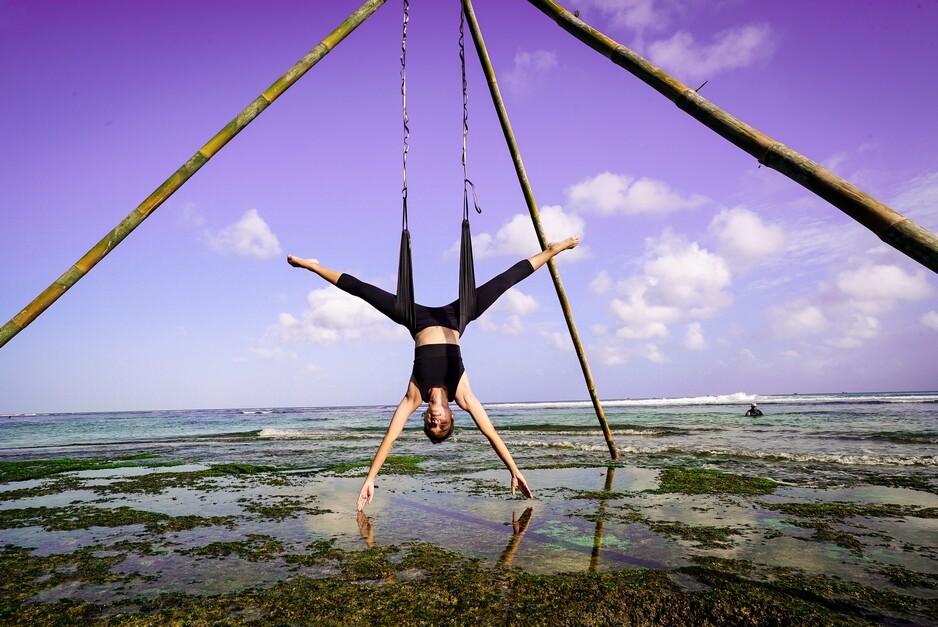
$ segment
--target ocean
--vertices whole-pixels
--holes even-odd
[[[441,569],[438,560],[471,559],[484,567],[458,575],[452,593],[458,596],[473,577],[499,581],[482,587],[502,590],[531,576],[558,577],[540,582],[564,587],[573,598],[618,586],[621,570],[650,569],[651,597],[670,607],[677,587],[688,600],[712,594],[718,608],[737,608],[742,623],[773,608],[788,608],[800,616],[807,598],[818,615],[857,618],[892,624],[936,624],[938,575],[938,392],[761,396],[740,394],[689,398],[607,400],[602,404],[621,458],[613,464],[590,402],[493,403],[485,407],[534,493],[534,501],[510,495],[508,473],[466,413],[458,411],[452,440],[434,446],[423,436],[420,416],[413,416],[377,480],[374,500],[360,513],[355,508],[362,477],[383,436],[394,407],[242,408],[0,416],[0,604],[42,625],[77,606],[88,612],[138,612],[152,617],[153,608],[204,608],[217,620],[230,620],[231,608],[276,605],[287,590],[285,608],[304,607],[321,593],[299,594],[305,585],[334,589],[340,608],[350,599],[405,593]],[[734,604],[720,600],[742,583],[756,592]],[[744,416],[751,402],[759,403],[763,417]],[[589,575],[570,588],[569,574]],[[267,625],[293,621],[269,618]]]
[[[885,466],[908,469],[938,466],[938,392],[910,392],[902,393],[818,394],[763,396],[742,393],[688,398],[607,400],[602,403],[619,454],[635,463],[663,456],[691,459],[717,456],[761,466],[823,464],[835,469],[862,466]],[[116,453],[157,453],[167,460],[185,463],[237,461],[299,469],[316,469],[370,459],[383,436],[394,406],[359,407],[249,408],[12,415],[0,417],[0,458],[8,460],[54,457],[95,457]],[[489,403],[485,408],[520,466],[604,462],[610,458],[590,402]],[[498,461],[465,412],[456,411],[457,429],[451,442],[434,447],[424,438],[419,414],[412,417],[392,454],[426,457],[430,466],[451,466],[467,469],[492,467]],[[752,402],[758,403],[765,415],[749,418],[743,414]]]

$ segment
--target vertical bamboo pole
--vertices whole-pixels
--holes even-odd
[[[938,237],[840,177],[804,156],[767,136],[718,107],[679,81],[623,45],[591,27],[553,0],[528,0],[562,28],[584,43],[634,75],[673,102],[679,108],[733,144],[757,158],[760,163],[780,172],[827,201],[873,232],[885,242],[938,274]]]
[[[470,0],[462,0],[467,20],[477,52],[487,80],[493,101],[516,171],[531,218],[542,250],[547,248],[548,242],[541,225],[536,202],[522,160],[519,148],[513,133],[504,103],[496,80],[495,73],[486,49],[472,5]],[[612,459],[617,459],[619,454],[615,445],[596,391],[594,382],[560,277],[553,259],[550,259],[548,266],[581,367],[587,385],[588,391]]]
[[[7,342],[35,319],[88,272],[141,223],[259,114],[383,4],[387,0],[368,0],[222,129],[123,220],[69,269],[0,329],[0,347],[4,346]]]

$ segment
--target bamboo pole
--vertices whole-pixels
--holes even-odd
[[[159,206],[175,192],[210,159],[275,100],[383,4],[387,0],[368,0],[223,128],[124,219],[69,269],[0,329],[0,347],[4,346],[7,342],[35,319],[88,272]]]
[[[799,153],[772,139],[723,110],[631,50],[591,27],[553,0],[527,0],[554,20],[562,28],[584,43],[642,80],[694,118],[741,149],[756,157],[760,164],[775,169],[824,199],[873,232],[885,242],[938,274],[938,237],[840,177]]]
[[[539,214],[533,192],[524,167],[518,145],[513,133],[507,113],[473,8],[470,0],[462,0],[468,24],[489,88],[500,123],[513,160],[521,188],[542,250],[546,250],[548,242],[540,222]],[[615,445],[602,408],[591,372],[555,262],[551,259],[548,266],[570,335],[574,345],[588,389],[589,394],[612,459],[618,459],[619,454]]]

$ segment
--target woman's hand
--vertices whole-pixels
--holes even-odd
[[[374,480],[366,478],[360,491],[357,503],[357,509],[359,512],[363,510],[366,504],[371,503],[374,493]]]
[[[517,472],[512,474],[511,485],[511,492],[514,497],[517,488],[520,491],[522,495],[527,498],[532,499],[533,495],[524,477],[520,472]]]

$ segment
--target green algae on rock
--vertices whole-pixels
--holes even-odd
[[[893,504],[869,504],[859,505],[847,503],[790,502],[774,503],[768,503],[762,502],[760,506],[767,509],[801,517],[826,520],[842,520],[855,517],[890,518],[911,517],[932,519],[938,517],[938,508],[934,507],[926,508]]]
[[[761,495],[772,493],[779,484],[769,479],[732,474],[711,469],[691,468],[666,468],[661,471],[660,479],[661,484],[658,489],[648,491],[655,494],[673,493],[692,494],[738,494]]]
[[[35,507],[0,510],[0,528],[5,529],[23,527],[40,526],[49,531],[71,531],[96,527],[119,527],[142,524],[148,531],[161,532],[186,530],[201,526],[228,525],[233,523],[233,517],[172,516],[162,513],[139,510],[126,506],[111,508],[88,506],[54,507]]]
[[[263,625],[320,623],[361,625],[422,624],[573,624],[585,625],[632,624],[681,625],[716,624],[776,625],[858,625],[895,620],[920,622],[936,610],[936,601],[881,591],[827,577],[811,577],[787,568],[764,571],[750,563],[738,560],[700,559],[695,565],[670,572],[644,569],[591,573],[536,575],[513,569],[485,568],[454,553],[420,545],[345,553],[344,561],[355,566],[343,569],[341,576],[324,578],[296,576],[266,588],[209,596],[174,593],[140,601],[138,608],[113,608],[105,615],[102,607],[75,601],[53,604],[19,604],[7,595],[12,589],[5,586],[0,618],[9,623],[51,624],[79,620],[82,624],[97,625],[234,624],[242,622]],[[674,576],[697,582],[693,589],[676,584]],[[32,564],[32,574],[43,572],[38,560]],[[402,559],[393,562],[388,557],[404,552]],[[416,570],[424,576],[403,576]],[[0,554],[5,560],[12,552]]]
[[[388,456],[381,468],[382,475],[389,475],[394,474],[401,475],[416,474],[426,472],[418,465],[425,461],[425,458],[413,456]],[[340,474],[353,470],[370,468],[371,460],[363,460],[363,461],[340,464],[327,467],[325,471]]]
[[[141,466],[149,467],[175,465],[175,463],[150,461],[143,465],[140,461],[157,459],[159,455],[149,454],[138,454],[106,459],[70,459],[72,458],[21,461],[0,461],[0,482],[24,481],[34,479],[42,479],[66,472],[123,468]]]

